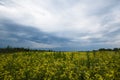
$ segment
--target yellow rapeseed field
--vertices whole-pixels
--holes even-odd
[[[19,52],[11,54],[0,54],[0,80],[120,80],[120,52],[108,51],[84,52],[36,52],[38,51],[34,52],[30,51],[32,52]]]

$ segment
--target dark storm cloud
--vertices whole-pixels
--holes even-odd
[[[36,48],[51,48],[58,47],[65,43],[69,41],[68,39],[56,37],[49,34],[43,32],[34,28],[21,25],[15,23],[10,21],[4,20],[3,22],[2,20],[2,25],[0,27],[0,43],[1,41],[0,45],[1,45],[0,47],[4,47],[8,45],[17,47],[17,46],[34,48],[34,47]],[[31,44],[33,45],[35,46],[31,46]],[[36,46],[39,45],[38,47]],[[35,45],[36,44],[38,45]],[[45,44],[45,47],[44,46]]]

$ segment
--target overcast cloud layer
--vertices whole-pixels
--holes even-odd
[[[64,50],[86,50],[102,48],[107,48],[120,47],[120,0],[0,0],[0,47],[4,47],[8,45],[10,45],[16,47],[20,47],[39,48],[53,49]]]

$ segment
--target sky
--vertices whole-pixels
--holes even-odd
[[[111,48],[120,47],[120,0],[0,0],[0,47],[12,46],[13,47],[20,47],[36,49],[43,49],[62,50],[90,50],[102,48]]]

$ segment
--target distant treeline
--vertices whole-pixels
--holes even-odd
[[[99,51],[119,51],[120,49],[120,48],[116,48],[110,49],[111,48],[106,49],[104,48],[100,48]]]
[[[40,52],[53,52],[55,50],[44,50],[36,49],[22,48],[15,48],[8,46],[5,48],[0,48],[0,53],[8,53],[21,52],[27,52],[32,51],[35,52],[33,51],[37,52],[35,51]],[[92,50],[95,51],[120,51],[120,48],[116,48],[110,49],[101,48],[97,50]],[[63,51],[59,51],[57,52],[61,52]]]
[[[26,52],[32,51],[35,52],[33,51],[37,52],[35,51],[39,52],[37,51],[42,52],[52,52],[52,50],[41,50],[39,49],[40,50],[36,49],[23,48],[15,48],[8,46],[5,48],[0,48],[0,53],[7,53],[20,52]]]

